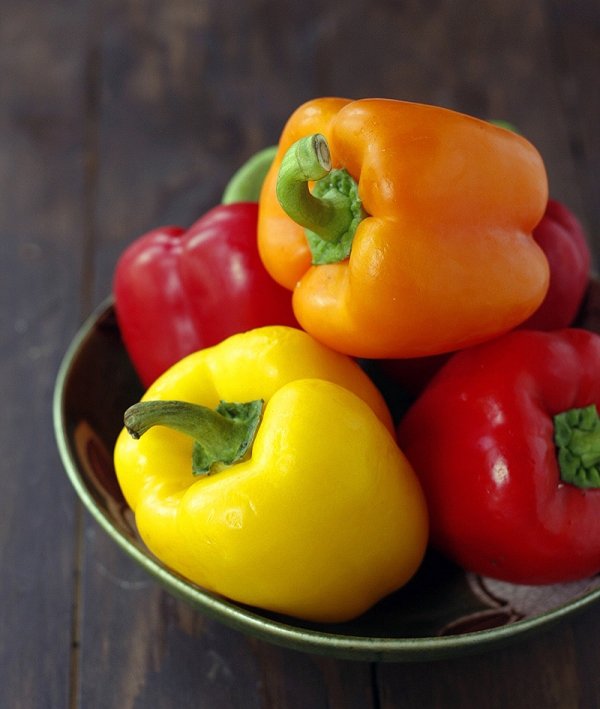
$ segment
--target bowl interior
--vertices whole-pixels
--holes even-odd
[[[134,518],[119,489],[112,461],[112,448],[121,428],[124,409],[141,398],[143,390],[123,346],[111,301],[107,300],[83,325],[66,354],[57,378],[54,403],[54,421],[58,447],[69,478],[81,500],[96,520],[119,545],[171,592],[185,599],[203,612],[243,631],[295,649],[347,658],[366,660],[405,660],[443,657],[476,650],[518,637],[584,607],[600,598],[600,576],[575,583],[541,587],[517,586],[467,573],[430,550],[415,578],[404,588],[385,599],[354,622],[332,625],[317,625],[243,606],[209,593],[167,569],[147,551],[137,535]],[[598,331],[600,322],[600,286],[594,281],[590,288],[579,324]]]

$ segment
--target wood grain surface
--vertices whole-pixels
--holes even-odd
[[[52,0],[3,0],[0,15],[0,132],[1,354],[2,362],[0,538],[0,706],[9,709],[183,709],[187,707],[263,709],[522,708],[600,708],[600,610],[596,606],[532,639],[479,655],[430,663],[371,664],[332,660],[280,649],[206,619],[163,591],[116,546],[83,511],[63,471],[55,445],[51,417],[52,388],[61,357],[83,318],[110,292],[114,265],[123,248],[144,231],[162,224],[188,225],[218,201],[229,176],[251,153],[276,142],[286,118],[299,103],[316,96],[385,96],[442,105],[475,115],[510,120],[539,148],[546,161],[552,195],[568,204],[585,225],[597,265],[600,254],[600,91],[600,7],[597,0],[420,0],[348,0],[344,3],[282,0]]]

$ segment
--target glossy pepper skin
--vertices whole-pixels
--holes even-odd
[[[381,598],[405,583],[419,566],[427,542],[427,514],[422,492],[412,469],[394,442],[389,415],[378,391],[353,361],[324,347],[300,330],[273,326],[234,336],[214,347],[190,355],[161,376],[147,392],[143,400],[180,400],[214,408],[220,400],[243,402],[264,400],[264,410],[249,457],[211,475],[193,477],[191,470],[192,439],[162,426],[155,426],[136,441],[123,429],[115,448],[116,472],[126,498],[134,512],[140,533],[150,550],[167,565],[200,586],[240,602],[315,621],[336,623],[359,615]]]
[[[543,215],[547,199],[547,180],[542,159],[530,142],[508,130],[443,108],[392,100],[367,99],[353,102],[338,97],[313,100],[297,109],[284,128],[275,160],[265,179],[259,205],[258,239],[260,255],[268,271],[279,283],[293,291],[293,308],[300,324],[317,339],[342,352],[361,357],[418,357],[452,350],[489,339],[520,324],[541,304],[548,286],[548,263],[530,234]],[[289,217],[280,204],[281,181],[280,168],[288,151],[300,139],[315,134],[324,135],[334,169],[344,168],[358,184],[358,194],[366,216],[357,226],[349,257],[337,263],[313,265],[304,228]]]
[[[534,238],[543,250],[548,260],[550,269],[550,281],[548,291],[541,305],[521,326],[529,329],[550,330],[566,328],[573,324],[583,300],[589,282],[591,262],[591,252],[582,225],[568,207],[557,200],[549,199],[544,216],[533,232]]]
[[[113,287],[116,313],[124,343],[142,383],[147,386],[179,359],[201,348],[210,346],[235,333],[266,325],[297,325],[292,309],[289,293],[271,278],[260,261],[256,244],[257,203],[239,202],[214,207],[188,229],[173,226],[154,229],[133,242],[122,254],[116,266]]]
[[[543,218],[534,229],[533,238],[543,250],[550,266],[550,279],[548,291],[541,305],[520,327],[547,331],[566,328],[573,325],[583,301],[590,278],[591,254],[585,233],[578,219],[567,206],[554,199],[549,199]],[[412,394],[418,394],[449,357],[449,353],[423,358],[382,360],[380,366],[392,382]]]
[[[432,543],[463,567],[477,573],[515,583],[536,584],[566,582],[588,577],[600,571],[600,474],[597,468],[600,457],[600,421],[597,415],[600,399],[600,336],[585,330],[569,329],[551,332],[520,330],[454,355],[433,379],[399,425],[398,441],[416,470],[424,488],[430,510]],[[573,424],[580,432],[571,435],[566,453],[558,443],[560,413],[586,410],[587,424]],[[582,478],[569,477],[569,468],[563,468],[563,456],[588,468],[581,468]]]

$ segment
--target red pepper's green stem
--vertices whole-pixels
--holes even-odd
[[[326,139],[319,133],[301,139],[292,145],[284,155],[279,171],[276,189],[278,199],[285,212],[296,222],[306,228],[314,263],[331,263],[343,260],[349,255],[354,235],[359,222],[366,216],[362,208],[356,183],[345,170],[332,170],[331,157]],[[312,194],[307,183],[312,181],[316,183]]]
[[[600,420],[595,404],[582,408],[576,408],[559,414],[554,417],[555,441],[558,452],[558,460],[562,481],[583,488],[600,488]]]
[[[513,124],[503,120],[497,120],[495,119],[490,121],[490,123],[503,128],[519,135],[520,135],[520,131]]]
[[[242,460],[251,447],[261,418],[263,404],[261,400],[244,403],[221,402],[215,410],[195,404],[179,401],[143,401],[132,406],[125,412],[124,419],[125,426],[132,437],[138,439],[152,427],[158,425],[165,426],[191,437],[195,441],[192,464],[192,471],[196,476],[213,472],[219,467],[231,465]]]
[[[259,200],[260,194],[265,177],[273,161],[277,150],[277,146],[270,146],[260,151],[254,155],[236,171],[227,184],[222,197],[222,204],[228,204],[242,202],[255,202]]]

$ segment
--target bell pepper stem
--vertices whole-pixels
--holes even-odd
[[[355,232],[360,222],[366,216],[359,196],[357,183],[346,170],[332,170],[332,163],[328,145],[323,135],[315,134],[301,139],[292,145],[285,154],[280,165],[276,188],[277,197],[282,208],[294,221],[305,228],[308,244],[311,251],[313,264],[335,263],[346,259],[350,253]],[[315,183],[311,192],[309,182]]]
[[[498,119],[494,119],[489,122],[492,124],[510,131],[520,136],[520,132],[515,125],[507,121]]]
[[[594,404],[583,408],[577,408],[558,414],[554,418],[555,441],[557,448],[558,461],[562,481],[583,488],[600,488],[600,418]]]
[[[222,204],[229,204],[241,202],[258,202],[264,179],[273,161],[277,150],[277,146],[268,146],[254,155],[236,171],[227,184],[222,196]]]
[[[332,168],[328,144],[322,134],[315,134],[302,139],[293,144],[284,157],[281,164],[276,187],[277,197],[284,210],[294,221],[316,233],[325,241],[331,241],[335,239],[347,229],[351,221],[351,216],[348,200],[344,198],[335,199],[314,197],[309,190],[308,182],[320,180],[329,174]]]
[[[125,412],[124,419],[125,427],[133,438],[138,439],[154,426],[165,426],[195,439],[192,461],[192,472],[196,475],[207,474],[240,461],[249,453],[260,422],[263,404],[261,400],[244,403],[221,402],[216,409],[181,401],[144,401],[133,405]]]

